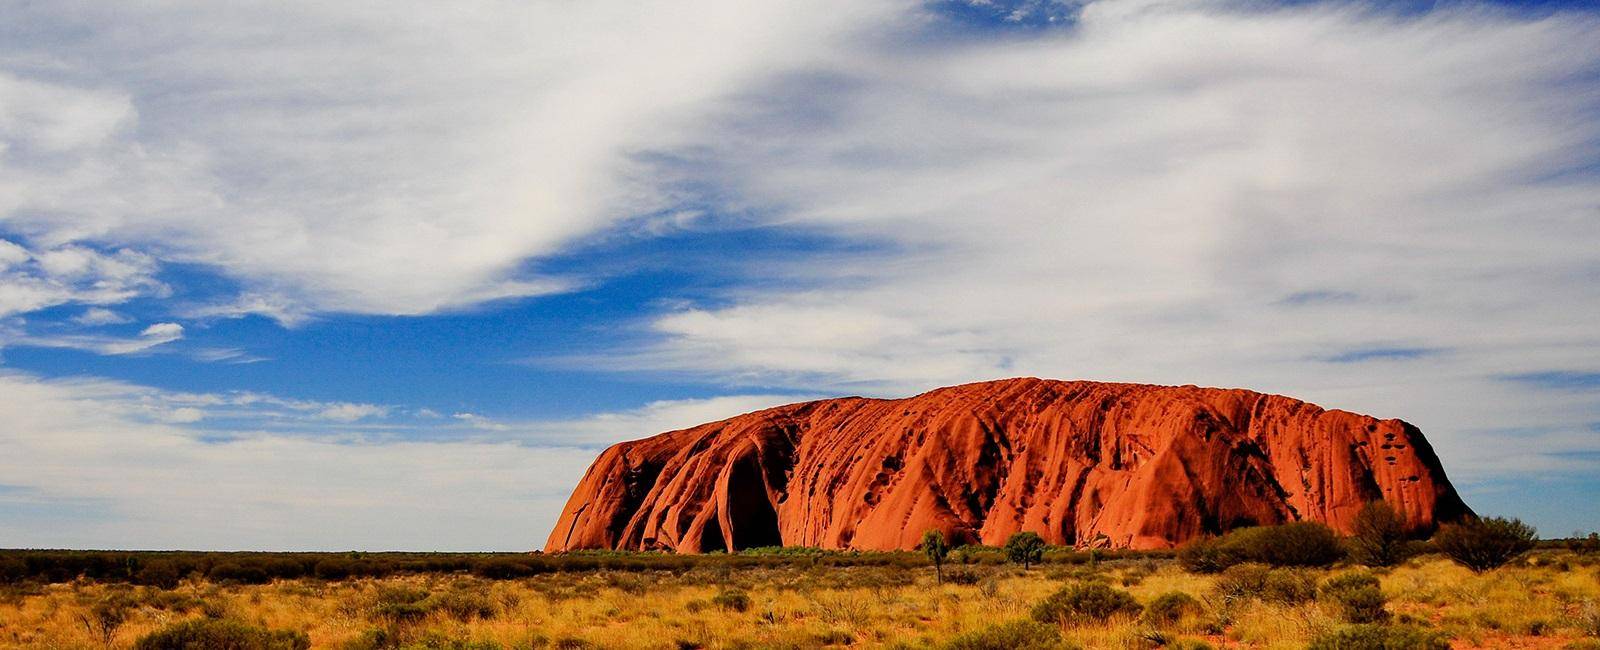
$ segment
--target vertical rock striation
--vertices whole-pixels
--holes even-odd
[[[955,540],[996,545],[1018,530],[1039,532],[1049,543],[1156,549],[1241,526],[1311,519],[1345,532],[1366,502],[1386,499],[1419,531],[1469,514],[1419,430],[1401,420],[1384,420],[1244,390],[1060,381],[1023,378],[955,386],[900,400],[840,398],[783,406],[612,446],[598,457],[572,495],[545,547],[547,551],[589,549],[672,550],[689,553],[779,545],[850,549],[911,549],[926,529],[942,529]]]

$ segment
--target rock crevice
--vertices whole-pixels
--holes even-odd
[[[784,406],[613,446],[599,456],[575,490],[546,544],[546,551],[589,549],[664,550],[692,553],[777,545],[873,550],[913,548],[925,530],[942,529],[956,542],[999,544],[1016,531],[1037,532],[1050,543],[1160,549],[1239,526],[1312,519],[1347,532],[1362,505],[1377,498],[1390,502],[1418,531],[1470,515],[1420,431],[1407,423],[1322,408],[1289,398],[1244,390],[1060,381],[1024,378],[955,386],[900,400],[841,398]]]

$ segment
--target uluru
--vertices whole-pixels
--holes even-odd
[[[1170,547],[1241,526],[1315,520],[1347,533],[1363,505],[1381,499],[1394,507],[1417,533],[1471,515],[1420,430],[1406,422],[1326,409],[1297,399],[1247,390],[1018,378],[943,388],[905,399],[838,398],[786,405],[615,445],[598,456],[572,494],[544,548],[551,552],[586,549],[659,550],[695,553],[778,545],[867,550],[912,549],[926,530],[939,529],[957,543],[999,544],[1016,531],[1035,531],[1051,544],[1143,549]]]

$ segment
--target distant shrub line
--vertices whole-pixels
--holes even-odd
[[[687,555],[659,552],[585,551],[552,554],[530,553],[296,552],[195,552],[32,550],[0,550],[0,584],[24,582],[61,583],[82,579],[171,588],[187,577],[201,576],[216,582],[262,584],[277,580],[316,578],[330,581],[435,573],[466,573],[489,579],[515,579],[548,573],[578,571],[684,571],[700,568],[748,568],[794,566],[929,566],[929,557],[918,551],[874,552],[832,551],[803,547],[772,547],[729,553]],[[1006,551],[996,547],[962,546],[951,550],[948,561],[957,565],[1006,563]],[[1047,564],[1080,564],[1090,562],[1091,554],[1057,547],[1046,549],[1040,561]],[[1099,551],[1099,559],[1172,557],[1173,551]]]
[[[1393,511],[1381,506],[1364,510],[1357,535],[1345,539],[1323,524],[1306,522],[1236,529],[1221,537],[1198,540],[1176,550],[1083,550],[1046,546],[1037,533],[1014,534],[1004,547],[965,545],[947,549],[931,530],[920,551],[833,551],[803,547],[774,547],[690,556],[664,552],[584,551],[550,554],[535,553],[293,552],[163,552],[39,550],[0,550],[0,584],[27,582],[60,583],[83,579],[171,588],[187,577],[203,577],[215,582],[249,584],[305,578],[336,580],[417,574],[462,573],[495,580],[523,578],[546,573],[580,571],[683,571],[706,568],[901,566],[1022,564],[1091,564],[1103,560],[1177,558],[1187,571],[1219,574],[1236,565],[1253,564],[1275,567],[1325,567],[1346,559],[1373,566],[1389,566],[1410,555],[1437,551],[1479,572],[1500,566],[1539,546],[1570,546],[1589,553],[1600,541],[1584,538],[1538,542],[1533,529],[1514,519],[1485,518],[1444,525],[1430,543],[1406,539]],[[970,581],[969,573],[957,568],[948,573],[954,582]],[[1290,589],[1287,574],[1268,587]]]

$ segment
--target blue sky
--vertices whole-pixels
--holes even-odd
[[[1551,536],[1600,527],[1600,145],[1599,52],[1600,9],[1579,2],[1393,4],[1102,0],[1095,2],[849,2],[837,7],[707,3],[690,12],[672,3],[425,3],[367,8],[175,2],[149,8],[1,2],[0,51],[0,508],[0,547],[525,549],[540,545],[575,479],[604,445],[780,403],[843,394],[902,396],[943,385],[1017,375],[1247,387],[1418,424],[1471,504],[1482,512],[1522,516]]]

